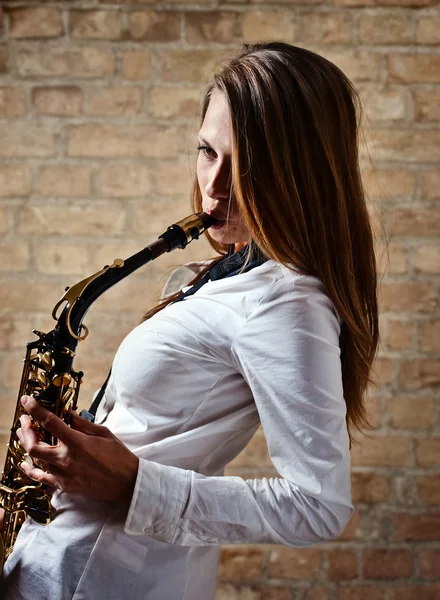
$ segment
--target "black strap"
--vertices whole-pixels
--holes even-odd
[[[195,284],[177,298],[173,303],[181,301],[198,291],[205,283],[233,276],[241,272],[247,272],[267,261],[267,257],[255,245],[251,246],[251,251],[250,258],[244,269],[243,268],[248,256],[249,247],[247,245],[235,253],[229,254],[219,261]],[[79,415],[94,423],[97,410],[105,392],[111,373],[111,369],[104,383],[95,398],[89,410],[84,410]]]
[[[101,401],[103,397],[109,380],[111,375],[111,368],[107,377],[101,388],[95,397],[91,406],[88,411],[84,409],[80,412],[80,416],[87,419],[91,422],[94,422],[97,410]]]
[[[173,303],[178,302],[195,293],[208,281],[213,281],[233,276],[243,272],[247,272],[267,261],[267,257],[261,252],[257,246],[253,245],[251,248],[249,260],[244,268],[250,247],[247,245],[240,250],[233,254],[226,256],[211,267],[203,277],[195,284],[179,296]]]

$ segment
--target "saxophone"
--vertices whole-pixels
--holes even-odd
[[[24,395],[32,395],[39,403],[69,424],[71,412],[76,409],[83,372],[73,370],[72,366],[77,344],[88,336],[88,330],[82,320],[93,302],[112,286],[142,266],[164,253],[179,248],[185,248],[188,243],[198,238],[215,220],[204,212],[187,217],[170,226],[157,240],[126,260],[115,259],[112,265],[106,265],[102,270],[66,289],[65,293],[53,309],[52,316],[58,323],[48,334],[33,330],[38,339],[28,343],[15,413],[3,472],[0,484],[0,506],[5,512],[0,534],[0,573],[6,559],[11,553],[20,528],[28,515],[42,525],[48,524],[52,519],[51,495],[46,486],[29,478],[20,466],[23,461],[32,461],[19,442],[15,431],[20,427],[19,417],[25,413],[19,399]],[[34,427],[40,440],[52,445],[57,444],[57,439],[35,422]],[[59,317],[57,311],[64,305]]]

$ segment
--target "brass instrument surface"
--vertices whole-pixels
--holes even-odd
[[[4,560],[9,556],[19,530],[27,515],[44,525],[51,521],[50,495],[41,484],[30,479],[20,465],[24,461],[31,461],[19,442],[16,432],[20,425],[20,418],[25,412],[19,400],[24,395],[32,395],[45,407],[68,423],[71,410],[76,409],[82,373],[73,372],[59,374],[56,369],[53,353],[47,347],[44,334],[36,332],[40,339],[28,344],[20,388],[6,456],[5,464],[0,484],[0,507],[5,510],[2,532]],[[34,422],[34,426],[39,439],[53,445],[57,443],[56,439]]]

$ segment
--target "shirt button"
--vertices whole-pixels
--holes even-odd
[[[147,527],[143,529],[143,532],[148,535],[154,535],[154,529],[150,527]]]

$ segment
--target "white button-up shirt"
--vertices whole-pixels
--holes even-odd
[[[315,277],[301,275],[270,260],[248,272],[210,282],[183,301],[172,304],[130,332],[117,351],[104,398],[96,418],[112,430],[140,459],[137,480],[128,515],[109,503],[87,500],[80,496],[57,492],[53,499],[57,517],[45,528],[27,519],[4,570],[4,599],[27,600],[213,600],[220,544],[236,543],[273,543],[302,548],[340,535],[352,514],[349,448],[342,383],[339,338],[341,321],[321,282]],[[223,475],[224,468],[248,443],[261,422],[271,459],[280,477],[245,480],[239,477]]]

